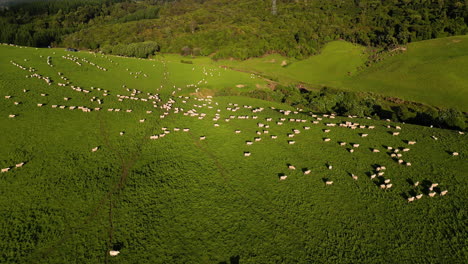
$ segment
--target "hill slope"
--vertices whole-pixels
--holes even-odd
[[[321,54],[299,61],[276,55],[243,61],[218,61],[222,65],[228,65],[235,68],[258,72],[287,83],[305,82],[312,86],[328,86],[356,91],[363,91],[376,93],[437,106],[450,107],[456,107],[463,111],[468,111],[468,56],[468,36],[458,36],[411,43],[407,47],[407,51],[386,57],[380,62],[373,64],[362,71],[358,71],[358,67],[364,67],[367,56],[364,52],[364,48],[340,41],[327,44]],[[286,67],[281,66],[281,61],[288,61],[290,65]]]
[[[357,90],[374,92],[391,96],[399,97],[409,100],[423,102],[431,105],[457,107],[464,111],[468,111],[468,66],[468,36],[458,36],[412,43],[407,46],[407,51],[385,59],[362,72],[343,82],[342,87]]]
[[[0,168],[10,170],[0,173],[0,231],[0,263],[87,263],[91,262],[146,263],[218,263],[239,261],[245,263],[309,263],[313,262],[360,263],[391,262],[456,263],[466,258],[466,201],[468,197],[467,167],[468,139],[455,131],[367,119],[312,114],[286,105],[243,97],[220,96],[211,98],[200,93],[243,82],[250,89],[263,80],[247,74],[204,65],[192,65],[169,60],[138,60],[83,52],[71,53],[56,49],[38,49],[0,46]],[[111,249],[121,251],[117,257],[108,256]],[[411,203],[406,199],[422,194],[422,198]]]

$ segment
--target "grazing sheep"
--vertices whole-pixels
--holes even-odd
[[[236,130],[235,133],[238,134],[242,132],[240,130]]]
[[[280,176],[280,180],[286,180],[288,176],[284,175],[282,176]]]
[[[261,141],[261,138],[257,137],[253,139],[255,140],[253,141],[257,142]]]
[[[330,170],[334,168],[333,167],[332,165],[328,165],[328,169]]]
[[[393,132],[392,134],[393,136],[397,136],[401,133],[399,132]]]
[[[349,149],[349,152],[352,153],[354,152],[354,149]]]
[[[415,197],[410,197],[409,199],[408,197],[408,202],[413,202],[415,199]]]
[[[275,135],[271,135],[272,140],[273,139],[277,139],[277,136]]]
[[[441,196],[445,196],[448,192],[448,190],[445,190],[440,193]]]
[[[325,181],[326,185],[332,185],[333,183],[333,181],[326,181],[326,183]]]
[[[109,252],[110,256],[117,256],[120,252],[121,251],[116,251],[112,250],[110,251]]]
[[[307,175],[311,173],[311,170],[308,170],[304,171],[304,174]]]
[[[120,136],[124,135],[124,132],[122,131],[118,134],[120,134]]]
[[[434,136],[431,136],[431,138],[435,139],[433,140],[438,140],[438,138]]]
[[[361,134],[361,137],[367,137],[369,135],[367,134]]]
[[[402,164],[404,161],[400,159],[398,161],[399,164]]]
[[[422,198],[423,196],[423,194],[420,194],[416,196],[416,200],[417,198],[418,200]]]
[[[246,141],[246,145],[253,145],[253,142],[251,141]]]
[[[387,179],[384,181],[386,184],[390,183],[391,179]]]
[[[355,148],[357,148],[361,145],[355,143],[356,144],[351,145]]]
[[[340,142],[339,145],[341,146],[345,146],[346,144],[346,142]]]
[[[418,181],[414,183],[414,187],[417,187],[419,185],[419,181]]]
[[[295,170],[296,170],[296,167],[292,165],[290,165],[289,164],[288,169]]]
[[[200,140],[205,140],[206,138],[206,136],[200,136]]]
[[[295,144],[295,141],[291,141],[293,140],[289,141],[288,140],[288,144],[293,145],[291,144]]]
[[[416,141],[408,141],[408,145],[412,145],[416,144]]]
[[[249,156],[252,154],[249,152],[244,152],[244,156],[248,157]]]
[[[372,152],[375,153],[379,153],[381,151],[377,149],[373,149]]]
[[[9,168],[5,168],[1,169],[1,171],[2,173],[7,172],[11,169]]]
[[[357,176],[353,174],[351,175],[354,180],[358,180],[358,176]]]
[[[410,162],[406,162],[406,166],[411,166],[412,164]]]
[[[392,187],[394,185],[392,184],[387,184],[386,187],[386,189],[388,189]]]
[[[411,150],[409,148],[405,148],[404,147],[403,152],[407,152]]]
[[[452,156],[458,156],[460,154],[458,152],[454,152],[453,151]]]
[[[382,171],[378,172],[377,174],[379,177],[384,175],[386,173]]]
[[[17,116],[15,114],[11,114],[10,113],[9,118],[13,118]]]
[[[332,139],[328,138],[324,138],[323,140],[324,142],[328,142]]]
[[[92,149],[92,152],[96,152],[99,148],[100,147],[96,147]]]
[[[369,177],[372,179],[376,178],[377,175],[375,174],[373,174]]]
[[[145,120],[147,119],[142,119],[138,121],[141,123],[145,122]]]
[[[23,161],[22,163],[16,164],[15,167],[18,168],[22,167],[25,163]]]
[[[330,129],[324,129],[323,132],[325,133],[329,133],[330,131]]]
[[[386,189],[386,185],[385,184],[381,184],[380,187],[382,189]]]
[[[429,193],[430,198],[431,197],[434,197],[436,194],[436,192],[433,192]]]

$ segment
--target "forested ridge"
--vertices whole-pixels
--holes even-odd
[[[410,42],[468,33],[468,0],[399,0],[387,1],[365,0],[337,0],[323,1],[301,0],[278,0],[274,9],[270,0],[241,0],[237,1],[221,0],[184,0],[176,1],[154,0],[133,1],[125,0],[97,0],[59,1],[50,0],[46,1],[16,4],[0,12],[0,42],[39,47],[58,46],[97,50],[119,55],[146,57],[158,52],[180,52],[196,55],[213,55],[214,59],[231,57],[241,59],[259,56],[270,53],[279,53],[291,57],[302,58],[318,53],[323,45],[332,40],[342,39],[363,45],[381,48],[389,48]]]

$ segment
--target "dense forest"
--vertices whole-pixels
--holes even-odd
[[[410,42],[448,36],[468,33],[468,0],[399,0],[387,1],[365,0],[335,0],[323,1],[301,0],[241,0],[237,1],[223,0],[145,0],[141,1],[123,0],[65,0],[59,1],[50,0],[12,5],[0,12],[0,42],[39,47],[58,46],[97,50],[119,55],[146,57],[158,52],[179,52],[196,55],[213,55],[214,59],[231,57],[241,59],[272,53],[278,53],[292,57],[301,58],[317,53],[324,44],[332,40],[341,39],[367,46],[382,48],[389,48]]]

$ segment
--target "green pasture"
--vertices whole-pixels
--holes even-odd
[[[266,82],[248,73],[228,70],[195,59],[192,64],[181,63],[176,55],[166,55],[164,59],[150,60],[129,59],[82,52],[71,53],[58,49],[40,49],[0,46],[0,169],[24,162],[24,166],[0,174],[0,263],[237,263],[392,263],[463,263],[467,256],[466,234],[468,183],[466,179],[468,140],[456,131],[367,119],[344,117],[331,118],[300,111],[287,105],[243,97],[210,97],[194,95],[197,88],[209,95],[209,90],[245,85],[245,91]],[[116,95],[133,96],[126,88],[142,91],[134,97],[149,98],[146,93],[159,94],[161,102],[154,103],[127,99],[119,102]],[[52,77],[52,86],[36,78],[24,78],[32,73],[11,65],[10,60],[26,67],[33,67],[39,75]],[[387,146],[411,149],[400,157],[413,166],[400,165],[391,156]],[[353,129],[325,126],[325,123],[356,122],[376,129]],[[67,54],[86,59],[107,69],[102,71],[87,63],[77,64],[61,57]],[[52,108],[55,104],[103,109],[87,113],[76,110]],[[159,118],[166,111],[160,108],[170,97],[175,101],[166,118]],[[376,166],[386,166],[384,177],[370,178]],[[428,185],[439,182],[435,198],[428,197]],[[384,191],[378,186],[389,178],[394,187]],[[72,83],[64,87],[57,86],[61,80],[58,71]],[[70,85],[91,89],[89,94],[71,90]],[[411,203],[406,198],[423,193],[423,198]],[[164,134],[163,127],[170,131],[162,138],[150,140],[150,136]],[[121,254],[110,258],[108,251],[119,248]],[[294,128],[301,131],[292,138],[286,137]],[[256,136],[262,139],[248,147],[245,141],[253,141]],[[53,67],[46,65],[46,57],[51,55]],[[351,142],[361,144],[352,154]],[[183,115],[193,108],[198,116]],[[297,111],[285,116],[279,109]],[[192,88],[200,79],[208,82]],[[289,176],[284,182],[279,180],[280,174]],[[94,96],[101,99],[103,104],[91,100]],[[290,118],[307,120],[303,122],[288,121]],[[400,131],[400,136],[391,136],[393,131]],[[410,184],[417,181],[421,183],[417,188]],[[415,145],[408,145],[406,141],[418,141]],[[438,194],[448,189],[446,197]],[[276,123],[286,117],[282,126]],[[271,126],[262,129],[258,123]],[[294,145],[288,144],[288,140],[296,140]],[[326,187],[326,180],[335,182]],[[297,170],[287,169],[293,164]],[[303,170],[312,170],[305,176]],[[122,110],[109,112],[109,108]]]
[[[349,80],[343,82],[342,87],[355,90],[373,92],[386,95],[443,107],[456,107],[463,111],[468,111],[468,66],[468,36],[457,36],[453,37],[416,42],[409,44],[405,52],[386,58],[381,62],[373,65]]]
[[[363,67],[368,55],[363,47],[342,41],[334,41],[327,44],[320,54],[301,61],[296,61],[276,54],[244,61],[228,60],[217,61],[217,64],[230,66],[231,68],[256,72],[283,83],[292,83],[303,82],[315,87],[327,86],[358,91],[371,92],[442,107],[456,107],[463,111],[467,111],[468,99],[468,49],[468,36],[457,36],[411,43],[404,52],[395,52],[391,57],[388,53],[383,60],[361,70],[357,68]],[[288,66],[280,66],[283,61],[287,62]]]

